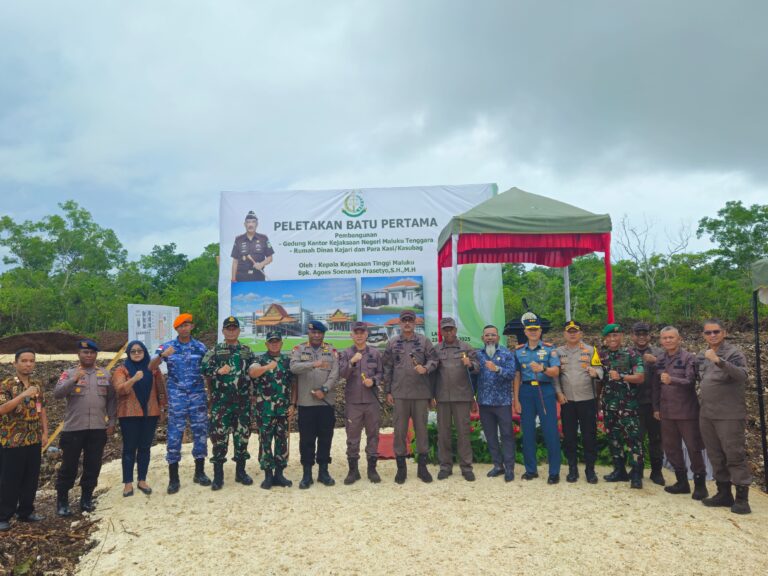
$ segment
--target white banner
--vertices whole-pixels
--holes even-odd
[[[179,314],[179,308],[169,306],[137,304],[128,304],[128,333],[129,341],[138,340],[144,343],[151,355],[159,345],[175,338],[176,333],[173,327],[173,321]]]
[[[437,239],[440,232],[454,215],[464,212],[497,193],[495,184],[317,191],[221,193],[220,220],[219,320],[234,314],[242,323],[242,340],[261,348],[266,333],[276,329],[288,340],[285,347],[303,340],[307,322],[318,319],[330,328],[325,338],[340,348],[348,344],[351,323],[362,320],[368,324],[370,343],[382,345],[399,330],[398,315],[405,308],[417,312],[417,330],[437,341]],[[500,267],[495,265],[479,274],[483,283],[482,297],[493,302],[471,308],[492,314],[482,319],[487,323],[503,323]],[[474,287],[467,295],[460,291],[460,300],[475,298]],[[473,317],[472,330],[476,329],[478,319]]]

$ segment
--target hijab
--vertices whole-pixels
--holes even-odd
[[[138,340],[134,340],[129,343],[126,350],[128,354],[124,364],[131,378],[135,375],[137,371],[142,371],[143,375],[142,379],[136,382],[132,388],[142,408],[144,415],[148,412],[147,406],[153,383],[153,375],[149,368],[149,362],[150,360],[149,353],[144,343]],[[136,362],[131,359],[130,350],[137,345],[143,350],[144,355],[141,361]]]

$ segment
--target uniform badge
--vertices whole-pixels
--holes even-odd
[[[542,349],[537,353],[540,360],[544,360],[546,356],[546,350]]]
[[[79,393],[81,392],[81,388],[79,387],[77,387],[74,389],[75,393]]]

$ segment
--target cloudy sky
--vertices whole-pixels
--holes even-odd
[[[501,191],[515,186],[613,216],[614,227],[625,214],[633,222],[650,221],[662,249],[666,235],[713,214],[730,198],[750,203],[768,203],[768,135],[765,110],[768,99],[768,2],[756,1],[485,1],[229,1],[145,1],[123,2],[8,1],[0,3],[0,212],[22,221],[55,213],[57,203],[73,198],[90,211],[102,226],[113,227],[133,258],[171,240],[192,257],[218,238],[219,191],[322,189],[497,182]]]

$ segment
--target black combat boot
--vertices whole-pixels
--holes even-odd
[[[265,469],[265,477],[260,486],[263,489],[270,490],[273,485],[273,471],[270,469]]]
[[[272,483],[274,486],[283,487],[287,488],[292,486],[292,481],[288,480],[283,474],[284,467],[279,466],[275,468],[275,472]],[[310,477],[311,479],[311,472]]]
[[[644,464],[642,458],[639,458],[632,462],[630,473],[630,488],[635,489],[642,489],[643,485],[643,472]]]
[[[335,485],[335,481],[330,475],[328,471],[328,463],[319,463],[318,482],[330,487]]]
[[[676,483],[670,486],[666,486],[664,489],[665,492],[672,494],[690,494],[690,486],[687,475],[687,472],[679,472],[675,472],[676,479]]]
[[[702,500],[708,496],[708,491],[706,485],[706,478],[705,474],[694,474],[694,490],[692,495],[692,499],[697,500]]]
[[[180,482],[178,470],[178,463],[169,464],[169,482],[167,490],[167,494],[174,494],[178,492],[180,488]]]
[[[368,457],[367,477],[371,483],[381,483],[381,478],[377,471],[377,457]]]
[[[212,490],[217,491],[223,488],[224,482],[223,462],[217,462],[213,463],[214,475],[212,484],[209,479],[209,482]],[[197,479],[194,480],[197,481]]]
[[[57,515],[61,517],[67,517],[73,515],[69,505],[68,491],[62,490],[57,491]]]
[[[96,509],[93,499],[93,494],[94,488],[88,488],[82,487],[81,490],[80,506],[81,512],[92,512]]]
[[[210,486],[211,482],[210,478],[206,475],[204,470],[205,458],[200,458],[195,460],[195,471],[193,479],[194,482],[202,486]]]
[[[343,482],[346,485],[350,485],[357,481],[361,479],[361,477],[358,466],[359,458],[348,458],[348,464],[349,470],[347,475]]]
[[[751,510],[748,501],[749,486],[741,485],[736,485],[736,496],[734,504],[731,507],[731,512],[738,514],[750,514]]]
[[[251,476],[248,475],[245,469],[245,461],[236,461],[236,470],[235,481],[244,485],[249,486],[253,484],[253,480]]]
[[[397,471],[395,477],[395,482],[399,484],[403,484],[406,480],[407,476],[407,468],[404,456],[396,456]]]
[[[569,461],[569,469],[568,473],[566,477],[566,482],[573,483],[577,481],[579,477],[578,467],[576,461]]]
[[[308,489],[314,482],[312,475],[312,471],[313,465],[303,465],[303,476],[299,484],[299,489]]]
[[[731,490],[731,482],[722,482],[716,481],[717,491],[715,496],[703,499],[702,502],[705,506],[712,507],[729,507],[733,506],[734,502],[733,496]]]
[[[419,454],[418,458],[417,477],[421,480],[426,483],[430,483],[434,480],[428,469],[427,464],[427,454]]]
[[[630,479],[625,467],[625,458],[614,458],[613,461],[614,470],[609,474],[604,476],[604,480],[607,482],[614,482],[627,481]]]
[[[658,458],[651,458],[651,467],[650,480],[654,483],[661,486],[665,486],[665,481],[664,477],[662,473],[662,459]]]
[[[594,464],[588,464],[585,469],[585,476],[588,483],[593,484],[598,483],[598,477],[595,472]]]

